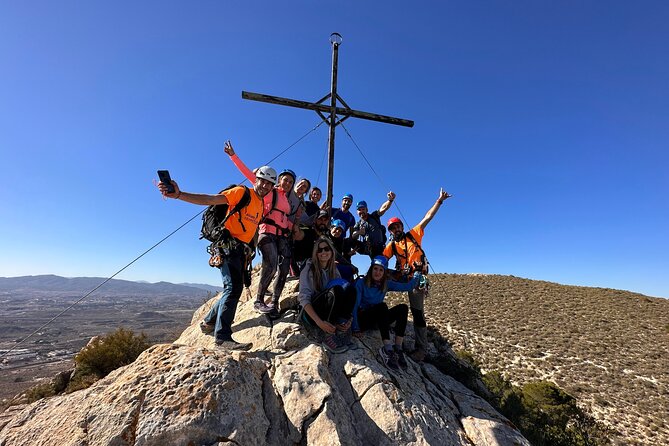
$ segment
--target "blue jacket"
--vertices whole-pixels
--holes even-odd
[[[375,286],[367,287],[365,283],[365,277],[357,278],[355,283],[356,291],[356,302],[353,311],[352,331],[359,331],[359,327],[357,319],[358,311],[368,308],[383,302],[385,298],[385,293],[380,289]],[[408,283],[401,282],[397,282],[390,280],[387,281],[387,291],[409,291],[415,288],[419,281],[419,277],[414,277]]]

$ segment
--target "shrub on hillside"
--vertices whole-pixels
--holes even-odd
[[[430,358],[430,362],[438,368],[461,382],[487,400],[512,422],[534,446],[594,446],[610,444],[609,434],[603,426],[576,405],[576,400],[553,383],[546,381],[532,381],[522,387],[515,386],[499,372],[491,371],[483,375],[480,369],[480,362],[470,351],[459,350],[450,356],[448,342],[435,331],[428,330],[429,337],[440,353]],[[479,382],[486,388],[480,389]]]
[[[491,372],[483,376],[483,381],[494,396],[491,402],[496,407],[517,426],[534,446],[584,446],[609,444],[608,434],[600,424],[576,405],[576,400],[553,383],[546,381],[539,381],[529,382],[520,388],[513,385],[498,372]]]
[[[52,396],[56,394],[56,393],[52,384],[47,382],[38,384],[30,388],[24,393],[23,398],[18,401],[18,404],[31,403],[40,399]]]
[[[67,391],[72,391],[87,387],[97,380],[103,378],[115,369],[132,363],[149,345],[145,334],[135,335],[132,331],[120,328],[114,332],[102,337],[95,339],[80,351],[75,357],[76,373]]]

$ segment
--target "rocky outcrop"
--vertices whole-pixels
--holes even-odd
[[[356,342],[356,348],[335,356],[311,341],[290,311],[272,325],[264,316],[254,313],[251,302],[239,303],[234,336],[240,341],[255,343],[250,352],[230,352],[216,348],[212,337],[201,333],[197,324],[214,299],[195,312],[191,324],[173,344],[155,345],[140,355],[134,363],[115,371],[86,390],[38,401],[17,412],[0,432],[0,446],[27,445],[89,446],[98,445],[391,445],[529,445],[520,433],[487,403],[461,384],[428,364],[409,363],[409,370],[400,372],[389,371],[378,361],[376,353],[381,343],[377,332],[370,332]],[[295,285],[293,281],[282,303],[285,307],[295,301]]]

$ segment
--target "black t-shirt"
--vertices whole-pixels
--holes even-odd
[[[338,238],[334,237],[330,234],[327,234],[332,241],[337,251],[337,259],[338,261],[342,260],[350,264],[352,255],[349,254],[354,247],[358,248],[358,241],[351,238],[346,238],[342,237]]]
[[[384,242],[383,238],[384,234],[384,228],[381,222],[378,210],[376,210],[368,215],[367,220],[360,219],[355,225],[354,231],[356,231],[363,227],[365,228],[365,235],[359,239],[363,242],[369,242],[371,246],[383,246]]]
[[[319,235],[314,228],[300,225],[301,230],[304,232],[304,238],[301,240],[295,240],[293,243],[293,256],[294,260],[298,262],[311,258],[313,251],[313,247],[316,240],[318,239]]]
[[[316,217],[320,211],[319,205],[310,200],[304,202],[304,211],[301,216],[300,223],[304,225],[311,225],[315,222]]]

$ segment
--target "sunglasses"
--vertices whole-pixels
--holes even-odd
[[[326,252],[331,252],[331,248],[328,246],[319,246],[317,249],[317,253]]]

